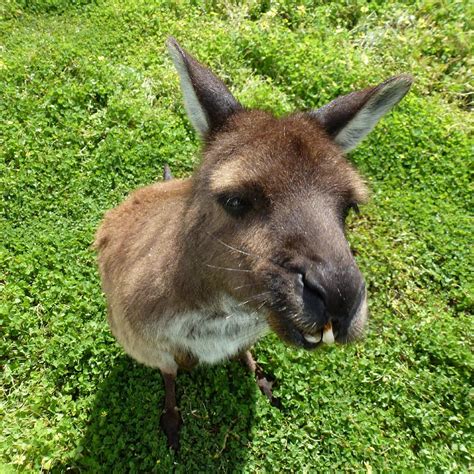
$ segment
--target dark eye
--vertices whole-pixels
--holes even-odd
[[[250,202],[246,199],[238,196],[220,196],[218,199],[219,202],[228,213],[235,217],[240,217],[249,211],[251,206]]]

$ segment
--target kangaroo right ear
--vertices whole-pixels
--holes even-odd
[[[381,118],[395,105],[401,100],[408,91],[414,79],[410,75],[403,74],[391,78],[376,86],[357,91],[337,98],[328,104],[317,110],[310,112],[310,116],[316,118],[326,131],[343,150],[347,152],[354,148],[374,127]]]
[[[184,98],[184,103],[189,119],[194,127],[203,138],[221,127],[230,115],[237,111],[242,109],[242,107],[219,78],[206,67],[196,60],[179,45],[175,38],[169,37],[167,41],[168,50],[179,75]]]

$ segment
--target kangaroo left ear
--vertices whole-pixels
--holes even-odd
[[[326,131],[345,152],[350,151],[372,130],[380,119],[384,115],[406,95],[413,81],[412,76],[403,74],[389,79],[375,87],[371,87],[339,97],[321,108],[308,113],[313,117],[317,119]]]
[[[204,138],[221,127],[231,114],[242,109],[242,107],[221,80],[208,68],[200,63],[181,47],[174,37],[169,37],[167,41],[167,47],[179,75],[184,98],[185,107],[190,121],[199,134]]]

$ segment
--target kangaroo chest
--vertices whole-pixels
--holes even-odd
[[[224,298],[217,307],[181,314],[175,317],[168,328],[167,336],[172,344],[196,357],[199,362],[212,364],[229,358],[248,348],[269,330],[264,314],[243,310],[234,299]]]

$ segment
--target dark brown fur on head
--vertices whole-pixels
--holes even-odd
[[[169,48],[180,75],[187,109],[193,123],[204,139],[203,161],[194,175],[183,226],[189,258],[194,260],[203,288],[229,295],[248,306],[267,311],[270,324],[284,340],[306,346],[303,334],[318,334],[327,323],[332,322],[338,340],[342,342],[355,338],[361,334],[366,318],[366,294],[364,280],[357,267],[344,234],[344,221],[348,211],[367,199],[367,190],[360,176],[344,156],[343,151],[351,148],[369,132],[379,118],[404,96],[412,80],[404,75],[393,78],[380,85],[341,97],[319,110],[307,113],[298,113],[279,119],[263,111],[243,109],[222,82],[171,39]]]

